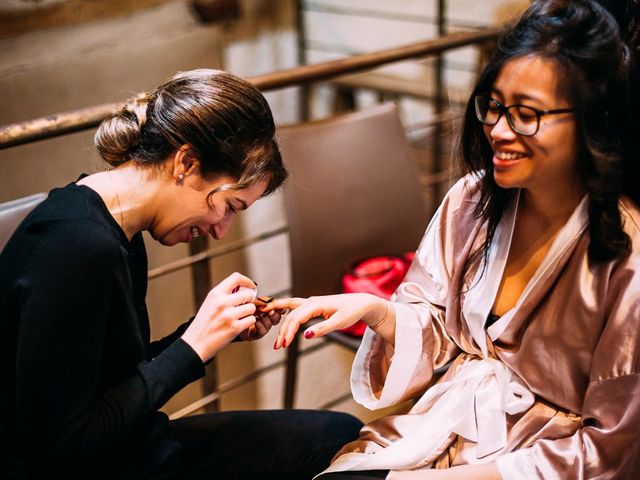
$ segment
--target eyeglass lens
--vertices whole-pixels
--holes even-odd
[[[539,119],[537,111],[530,107],[519,105],[513,105],[505,107],[489,97],[477,96],[475,99],[475,109],[478,120],[487,125],[493,126],[497,124],[503,112],[506,112],[508,122],[515,132],[525,135],[532,135],[537,132]]]

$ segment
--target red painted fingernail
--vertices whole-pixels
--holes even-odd
[[[277,349],[277,338],[276,341],[275,340],[273,348],[274,350]]]
[[[238,286],[234,287],[234,288],[231,293],[236,293],[238,292],[240,287]]]
[[[287,343],[286,340],[287,339],[283,340],[283,345],[282,343],[283,348],[286,348],[287,347]]]
[[[307,339],[313,338],[315,335],[314,331],[308,330],[304,332],[304,337]]]

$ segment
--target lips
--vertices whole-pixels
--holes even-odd
[[[501,160],[507,161],[516,160],[525,156],[525,154],[518,152],[505,152],[497,151],[493,154],[500,160]]]
[[[493,163],[495,168],[504,168],[508,167],[512,165],[526,156],[526,154],[519,152],[494,151]]]

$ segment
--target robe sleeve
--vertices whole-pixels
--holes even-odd
[[[499,457],[497,465],[504,480],[539,479],[631,479],[640,478],[640,443],[638,439],[640,424],[640,346],[637,338],[640,327],[640,255],[635,251],[624,265],[615,269],[609,286],[608,305],[609,315],[592,358],[589,381],[583,403],[580,427],[572,436],[553,440],[545,439],[534,442],[531,447]]]
[[[444,328],[447,299],[452,275],[452,254],[446,250],[450,247],[448,240],[453,228],[451,218],[459,207],[466,180],[463,179],[450,191],[431,221],[417,251],[413,262],[405,278],[392,298],[396,319],[395,347],[371,330],[367,329],[355,359],[351,374],[351,387],[355,400],[367,408],[376,409],[388,407],[419,395],[425,391],[432,377],[434,369],[445,365],[459,350]]]

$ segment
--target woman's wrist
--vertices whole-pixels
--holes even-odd
[[[374,330],[379,327],[383,325],[389,318],[391,314],[391,303],[387,301],[384,301],[384,306],[385,310],[381,318],[378,319],[371,323],[368,323],[369,328],[374,329]]]

